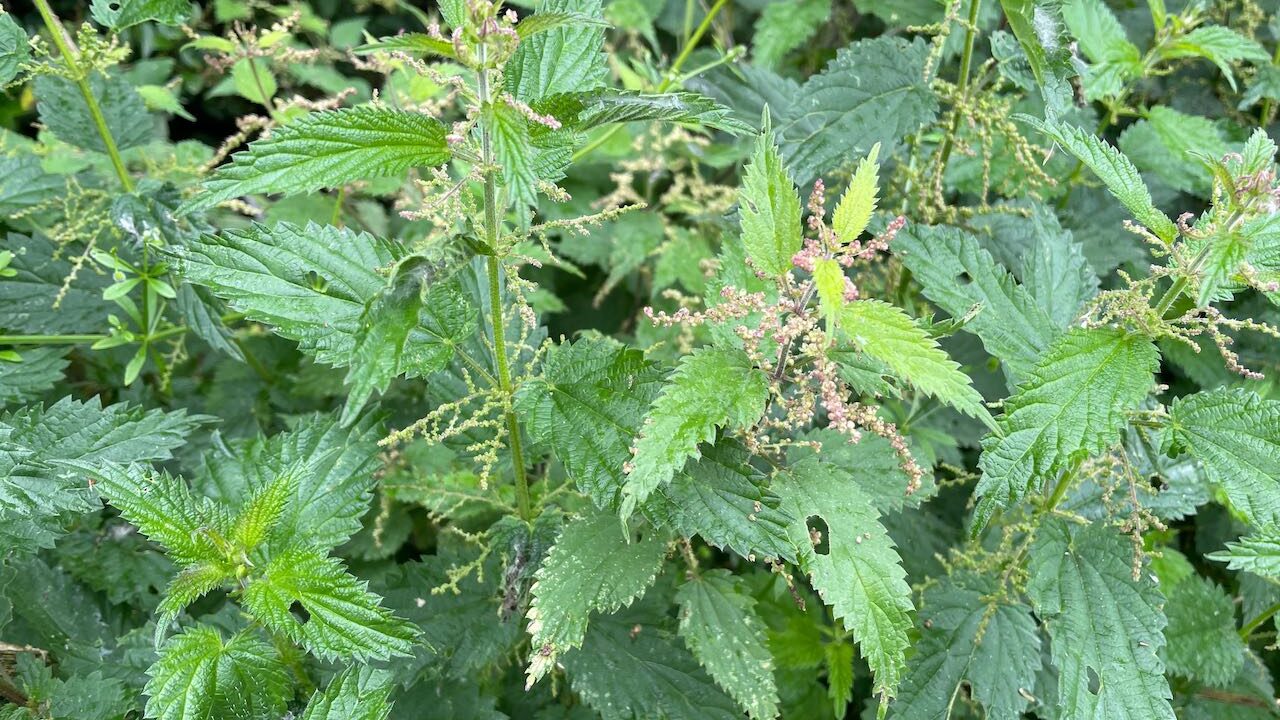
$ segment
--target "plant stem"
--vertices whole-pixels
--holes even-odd
[[[971,67],[977,32],[977,24],[982,0],[969,0],[968,18],[957,87],[957,100],[962,102],[969,86]],[[954,145],[952,141],[954,136],[958,132],[960,121],[959,108],[954,108],[951,125],[943,141],[937,165],[937,173],[945,172],[946,165]]]
[[[1064,472],[1048,501],[1043,511],[1044,513],[1052,512],[1063,498],[1074,479],[1082,461],[1078,460]]]
[[[1241,638],[1247,640],[1255,629],[1256,629],[1278,612],[1280,612],[1280,603],[1276,603],[1264,610],[1257,616],[1243,625],[1239,632]]]
[[[689,37],[682,50],[670,67],[663,81],[656,88],[656,93],[662,93],[669,89],[679,76],[679,71],[701,39],[710,28],[713,20],[729,0],[717,0],[699,25]],[[574,153],[571,160],[576,161],[588,155],[606,143],[620,130],[621,125],[614,125],[590,143]]]
[[[1260,125],[1265,128],[1269,124],[1274,108],[1274,103],[1272,99],[1268,98],[1263,101],[1260,121]],[[1280,43],[1278,43],[1272,58],[1272,66],[1280,65]]]
[[[46,0],[35,0],[35,4],[59,51],[64,63],[73,76],[80,91],[118,177],[126,192],[133,192],[134,186],[87,77],[79,64],[79,54],[71,37],[66,31]]]
[[[1187,272],[1179,276],[1157,302],[1155,313],[1162,319],[1172,305],[1187,287],[1190,283],[1188,276],[1198,273],[1207,257],[1212,244],[1207,241],[1193,260],[1191,267]]]
[[[0,345],[57,345],[93,343],[108,337],[104,334],[82,334],[80,335],[0,335]]]
[[[487,258],[488,279],[490,299],[490,316],[498,383],[503,396],[504,411],[514,475],[517,505],[521,518],[527,522],[533,519],[519,423],[512,407],[513,389],[507,355],[505,336],[506,332],[501,293],[503,266],[497,254],[499,250],[501,218],[498,209],[496,182],[497,170],[494,165],[491,131],[488,122],[481,121],[481,159],[483,178],[483,203],[485,232],[490,254]],[[482,42],[479,51],[480,67],[478,71],[478,97],[482,114],[491,100],[486,63],[486,48]]]

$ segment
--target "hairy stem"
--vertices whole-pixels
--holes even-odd
[[[498,384],[503,395],[504,411],[514,475],[517,505],[521,518],[527,522],[533,518],[519,423],[512,407],[513,390],[507,354],[505,335],[506,331],[501,294],[503,267],[498,255],[501,217],[499,212],[496,186],[497,170],[495,166],[491,132],[488,122],[481,121],[481,161],[483,176],[483,204],[486,241],[491,253],[487,259],[488,280],[490,299],[490,315]],[[483,110],[491,101],[486,58],[485,46],[481,44],[479,51],[480,68],[478,72],[478,98]]]
[[[58,49],[64,63],[74,78],[102,140],[115,171],[122,185],[127,192],[133,192],[134,186],[100,107],[89,83],[87,75],[79,65],[79,54],[73,40],[63,27],[46,0],[34,0],[37,8]]]
[[[982,0],[969,0],[968,16],[965,37],[957,86],[957,96],[961,102],[968,90],[970,79],[971,67],[977,32],[977,24]],[[952,122],[940,149],[937,170],[939,174],[945,171],[947,162],[954,146],[953,139],[959,129],[960,115],[958,108],[953,110]]]

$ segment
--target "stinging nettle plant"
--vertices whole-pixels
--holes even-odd
[[[94,1],[73,33],[47,0],[0,15],[0,83],[35,97],[35,131],[0,134],[0,207],[7,209],[0,286],[0,720],[36,718],[844,718],[1236,718],[1275,714],[1273,617],[1280,608],[1280,399],[1273,383],[1280,324],[1280,191],[1273,140],[1277,28],[1261,7],[1114,8],[1101,0],[1037,3],[684,2],[444,0],[425,12],[405,1],[347,8],[328,3]],[[224,135],[180,140],[162,116],[216,122]]]

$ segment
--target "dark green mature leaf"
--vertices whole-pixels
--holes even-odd
[[[1270,53],[1255,40],[1246,37],[1230,28],[1217,25],[1210,25],[1196,28],[1173,42],[1165,44],[1159,52],[1163,58],[1188,58],[1197,57],[1206,59],[1215,64],[1227,79],[1233,91],[1237,88],[1231,65],[1236,62],[1246,60],[1264,64],[1271,62]]]
[[[953,317],[966,317],[974,305],[981,305],[981,310],[967,321],[962,328],[982,338],[985,349],[1006,365],[1011,381],[1027,377],[1045,350],[1061,332],[1042,304],[1005,269],[998,264],[973,236],[957,228],[945,227],[915,228],[899,233],[893,244],[893,250],[920,283],[926,296]]]
[[[273,631],[284,634],[320,658],[327,660],[345,659],[350,660],[384,659],[411,654],[418,631],[414,626],[394,616],[379,604],[380,598],[367,590],[367,584],[348,573],[341,561],[313,548],[298,546],[274,555],[243,592],[242,600],[245,610]],[[295,602],[305,611],[306,619],[301,619],[292,611]]]
[[[712,678],[731,695],[752,718],[775,718],[778,712],[778,697],[776,683],[772,672],[773,660],[768,647],[763,624],[756,612],[754,599],[748,594],[742,579],[725,570],[711,570],[686,582],[678,590],[676,600],[680,607],[680,634],[691,651]]]
[[[16,219],[19,214],[49,199],[66,188],[67,178],[57,174],[45,172],[38,156],[24,155],[0,158],[0,215]]]
[[[0,539],[9,552],[47,547],[59,532],[57,520],[63,512],[90,510],[93,506],[88,479],[63,463],[75,461],[91,471],[104,463],[170,459],[171,450],[182,445],[187,435],[206,417],[188,416],[181,410],[169,413],[158,410],[145,411],[124,403],[103,407],[98,397],[84,403],[68,397],[46,408],[38,404],[0,415]]]
[[[203,193],[179,208],[179,214],[209,209],[224,201],[245,195],[261,193],[301,194],[325,188],[337,188],[357,180],[396,176],[411,167],[434,167],[448,162],[451,155],[445,140],[446,129],[438,120],[424,114],[385,107],[367,105],[310,114],[273,130],[271,135],[250,144],[247,150],[233,155],[231,163],[220,167],[205,183]]]
[[[1030,689],[1034,687],[1036,673],[1042,663],[1040,636],[1029,608],[1023,604],[999,599],[990,580],[979,576],[964,575],[950,578],[926,590],[921,611],[922,635],[889,716],[897,720],[930,720],[948,717],[962,682],[969,682],[974,697],[982,704],[990,718],[1018,718],[1027,709]]]
[[[877,142],[888,151],[904,138],[935,118],[938,108],[937,100],[924,79],[929,53],[929,45],[920,37],[911,42],[899,37],[886,36],[857,41],[841,50],[820,74],[811,77],[800,89],[791,108],[773,108],[787,123],[779,125],[787,164],[801,186],[843,164],[865,156]]]
[[[63,378],[63,373],[70,362],[66,359],[67,348],[45,346],[22,351],[20,362],[0,361],[0,405],[13,404],[34,400]]]
[[[1166,621],[1160,608],[1164,600],[1148,573],[1133,578],[1133,549],[1128,539],[1100,523],[1076,529],[1064,520],[1052,519],[1042,524],[1030,553],[1029,597],[1051,636],[1051,655],[1058,672],[1058,704],[1065,717],[1107,718],[1117,720],[1173,720],[1175,716],[1169,702],[1171,695],[1160,657]]]
[[[825,603],[831,606],[834,615],[851,631],[873,673],[876,693],[892,696],[904,672],[912,620],[911,592],[892,541],[880,521],[874,502],[847,474],[813,456],[795,464],[774,478],[773,490],[783,499],[782,509],[794,518],[789,531],[801,565]],[[827,554],[817,553],[808,523],[813,516],[820,517],[828,529]]]
[[[1099,278],[1086,259],[1082,246],[1074,241],[1069,231],[1054,232],[1047,230],[1023,259],[1020,274],[1024,286],[1034,301],[1049,317],[1057,329],[1065,329],[1077,319],[1086,302],[1095,296],[1099,287]]]
[[[582,517],[566,525],[536,576],[528,616],[532,648],[526,687],[531,686],[555,666],[564,652],[581,646],[587,630],[588,619],[593,611],[611,613],[630,604],[654,583],[667,551],[667,536],[655,532],[636,542],[624,534],[614,514],[605,512]]]
[[[28,37],[26,31],[14,20],[12,15],[6,12],[0,15],[0,85],[5,85],[14,79],[18,74],[20,65],[27,60],[29,53]]]
[[[721,130],[736,135],[750,133],[752,127],[733,117],[730,110],[707,97],[694,92],[678,92],[659,94],[651,94],[612,89],[605,89],[582,95],[551,99],[556,117],[574,130],[587,130],[607,124],[652,121],[683,123]]]
[[[782,276],[792,267],[792,258],[801,248],[802,236],[800,199],[775,144],[774,135],[766,124],[766,129],[758,138],[750,164],[746,167],[738,198],[742,243],[749,259],[755,268],[772,276]]]
[[[101,292],[108,284],[107,278],[83,270],[69,283],[73,267],[65,253],[42,234],[27,236],[9,233],[4,247],[15,254],[8,267],[17,273],[12,277],[0,278],[0,328],[35,334],[97,332],[101,329],[111,306],[101,299]]]
[[[1256,533],[1248,535],[1236,541],[1227,543],[1227,550],[1208,554],[1209,559],[1227,562],[1229,569],[1246,571],[1261,576],[1271,578],[1280,578],[1280,533],[1274,528],[1268,527]]]
[[[120,30],[143,22],[154,21],[168,25],[180,25],[191,16],[191,6],[188,0],[93,0],[90,10],[95,21],[114,30]]]
[[[521,42],[505,68],[504,83],[505,90],[526,103],[559,94],[592,91],[602,86],[608,73],[603,54],[604,30],[597,23],[572,23],[538,33]],[[570,13],[583,15],[596,21],[604,19],[600,0],[542,0],[536,14],[524,22],[529,22],[544,13],[559,15]]]
[[[602,618],[592,623],[582,647],[567,654],[563,661],[572,687],[585,703],[607,720],[647,720],[651,718],[665,718],[669,720],[739,720],[743,715],[732,699],[716,686],[672,632],[644,617],[632,617],[622,614]]]
[[[1073,37],[1078,40],[1080,50],[1090,63],[1084,75],[1086,97],[1091,100],[1121,95],[1127,83],[1140,76],[1143,72],[1141,53],[1129,40],[1124,28],[1103,0],[1071,0],[1062,5],[1062,15]]]
[[[1197,575],[1179,581],[1165,591],[1168,601],[1164,608],[1169,622],[1163,633],[1167,643],[1165,658],[1168,671],[1216,687],[1225,687],[1237,676],[1242,668],[1246,646],[1237,631],[1235,606],[1231,597],[1211,581]]]
[[[1013,34],[1024,52],[1037,84],[1043,87],[1054,79],[1066,76],[1070,71],[1070,50],[1066,47],[1065,34],[1059,9],[1055,3],[1042,0],[1001,0],[1000,4]]]
[[[698,444],[713,441],[717,426],[743,427],[755,422],[763,412],[768,395],[768,382],[763,372],[756,368],[743,351],[703,348],[685,356],[654,402],[645,420],[641,435],[635,442],[634,458],[623,489],[622,513],[625,518],[656,489],[669,482],[688,460],[700,456]],[[724,392],[725,388],[735,388],[733,393]]]
[[[67,79],[52,75],[43,75],[37,78],[34,85],[40,121],[61,140],[77,147],[104,153],[107,149],[89,108],[77,84]],[[89,77],[89,86],[100,108],[108,130],[120,150],[141,146],[150,141],[153,134],[153,123],[144,103],[130,82],[120,77],[92,73]]]
[[[225,643],[218,630],[200,625],[170,639],[160,651],[160,658],[148,671],[150,678],[144,691],[148,697],[145,715],[158,720],[212,720],[229,717],[277,717],[285,711],[290,685],[289,674],[276,649],[249,631],[237,634]]]
[[[437,56],[456,60],[456,52],[451,42],[447,39],[437,38],[424,33],[403,33],[396,35],[381,38],[377,41],[354,48],[354,52],[358,54],[368,54],[381,51],[390,52],[403,52],[411,55],[430,56]]]
[[[1136,408],[1151,390],[1160,355],[1149,339],[1122,330],[1099,328],[1070,330],[1055,342],[1005,405],[1005,412],[998,423],[1003,434],[987,436],[979,463],[983,473],[976,490],[979,499],[971,531],[980,532],[997,508],[1008,507],[1019,500],[1037,482],[1048,482],[1069,465],[1118,441],[1128,410]]]
[[[392,707],[389,700],[392,689],[391,678],[386,672],[366,666],[350,666],[333,677],[323,692],[317,691],[312,697],[299,720],[385,720],[390,714]]]
[[[1280,401],[1265,400],[1249,390],[1225,388],[1197,393],[1175,400],[1170,409],[1172,441],[1201,461],[1208,472],[1211,480],[1221,488],[1234,509],[1242,514],[1254,525],[1265,526],[1280,523],[1280,443]]]
[[[754,29],[752,48],[752,61],[755,65],[772,70],[777,68],[784,56],[801,46],[822,28],[832,13],[832,0],[773,1],[766,5],[757,20]]]

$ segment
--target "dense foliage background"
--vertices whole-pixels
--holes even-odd
[[[444,0],[5,1],[0,25],[0,719],[769,718],[1264,718],[1278,713],[1274,615],[1280,608],[1280,316],[1280,200],[1271,135],[1280,98],[1280,7],[1269,0],[1193,2],[1078,0]]]

